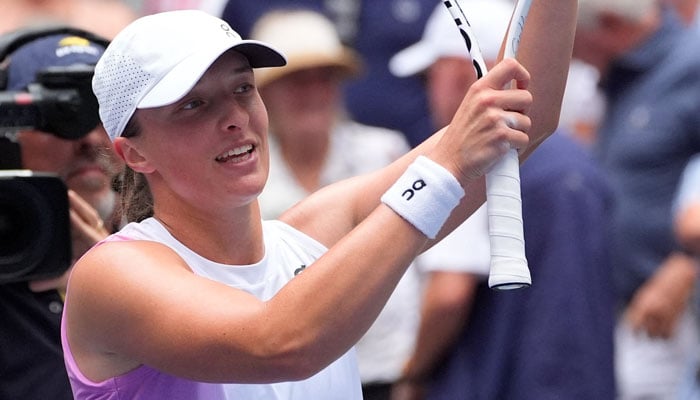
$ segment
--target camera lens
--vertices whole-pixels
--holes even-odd
[[[42,228],[41,220],[46,220],[41,204],[42,196],[32,185],[22,180],[15,180],[12,188],[8,190],[2,190],[0,197],[0,238],[2,242],[0,246],[0,275],[8,278],[19,277],[36,268],[38,262],[42,259],[47,248],[46,241],[48,236],[46,230]]]
[[[30,244],[30,236],[21,221],[23,220],[23,210],[17,207],[19,204],[13,204],[1,201],[5,200],[0,196],[0,254],[5,255],[20,253],[24,252],[24,249],[28,249]]]
[[[36,177],[0,177],[0,282],[16,281],[55,275],[66,268],[70,261],[69,233],[67,223],[67,203],[65,186],[58,178]]]

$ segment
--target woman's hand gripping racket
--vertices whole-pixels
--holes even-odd
[[[488,286],[495,289],[513,289],[531,286],[531,277],[525,253],[520,185],[519,162],[517,150],[511,149],[486,175],[487,199],[487,207],[491,253],[491,260]],[[479,80],[487,73],[487,67],[470,26],[457,0],[444,0],[444,4],[450,12],[464,39]],[[531,0],[518,0],[507,32],[504,57],[515,58],[526,18],[531,4]]]

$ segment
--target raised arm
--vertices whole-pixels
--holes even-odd
[[[577,0],[533,0],[519,47],[517,58],[531,74],[531,80],[528,90],[532,93],[533,101],[529,114],[532,121],[532,128],[529,133],[530,139],[530,145],[523,155],[522,159],[531,153],[542,140],[546,139],[558,126],[562,100],[571,58],[575,29],[578,4]]]
[[[517,128],[527,132],[530,139],[529,145],[521,153],[521,160],[525,160],[534,149],[556,129],[571,56],[577,9],[577,0],[533,0],[519,47],[517,59],[529,72],[530,78],[527,88],[532,97],[532,102],[527,110],[513,110],[526,112],[530,119],[521,123]],[[434,135],[404,157],[374,176],[359,179],[349,192],[334,194],[328,193],[340,187],[330,188],[311,202],[304,203],[308,208],[298,208],[285,216],[291,223],[327,244],[331,245],[371,212],[379,202],[379,198],[418,154],[430,154],[445,131],[465,131],[478,124],[478,118],[489,112],[486,107],[476,107],[479,97],[490,95],[484,89],[496,89],[492,75],[504,66],[495,66],[485,78],[472,85],[450,126]],[[485,199],[483,181],[478,179],[469,183],[465,190],[467,194],[458,211],[446,226],[444,233],[450,231],[482,204]],[[313,211],[319,208],[331,208],[353,211],[353,215],[319,215]],[[494,124],[505,124],[505,114],[492,115]],[[337,207],[340,202],[353,203],[351,207]],[[332,222],[325,218],[332,217]]]

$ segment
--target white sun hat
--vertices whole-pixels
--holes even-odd
[[[244,40],[225,21],[199,10],[180,10],[149,15],[135,20],[114,38],[96,65],[93,80],[93,90],[98,100],[100,117],[109,136],[113,140],[123,133],[124,128],[136,109],[164,106],[174,103],[191,90],[214,61],[226,51],[233,48],[247,57],[252,68],[286,65],[285,57],[271,46],[255,40]]]
[[[269,12],[263,15],[255,24],[251,32],[251,38],[270,44],[284,53],[287,59],[287,65],[282,68],[266,68],[256,71],[256,83],[260,87],[294,72],[319,67],[334,67],[346,77],[351,77],[359,74],[362,68],[362,62],[356,52],[342,44],[340,37],[333,23],[325,16],[315,11],[304,9],[283,9]]]
[[[449,11],[440,1],[426,23],[421,40],[397,53],[390,59],[389,66],[390,71],[396,76],[403,77],[414,75],[422,72],[442,57],[456,57],[469,58],[469,54],[463,38]],[[480,49],[485,60],[496,60],[513,10],[512,2],[505,0],[469,0],[462,2],[461,6],[475,36]]]

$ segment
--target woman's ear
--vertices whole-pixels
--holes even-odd
[[[153,172],[155,169],[148,161],[136,146],[133,141],[128,138],[118,137],[114,141],[114,148],[118,155],[123,159],[127,166],[128,166],[135,171],[144,174]]]

